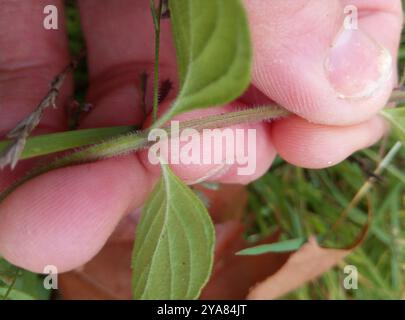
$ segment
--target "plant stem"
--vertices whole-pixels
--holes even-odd
[[[27,139],[39,123],[45,110],[50,106],[56,107],[56,100],[65,81],[69,74],[75,70],[79,62],[85,55],[84,50],[74,59],[55,77],[51,83],[51,87],[45,97],[40,102],[34,111],[17,124],[17,126],[8,133],[7,137],[14,140],[9,144],[7,148],[0,152],[0,169],[2,169],[8,165],[10,165],[11,169],[14,169],[24,150]]]
[[[370,177],[363,185],[358,191],[349,204],[344,210],[339,218],[332,227],[331,230],[334,231],[342,224],[352,209],[355,208],[368,192],[371,188],[376,180],[376,177]],[[374,172],[374,175],[377,176],[381,175],[384,170],[388,167],[400,150],[402,146],[402,142],[397,142],[395,144],[381,161],[378,165]]]
[[[7,300],[17,281],[18,277],[18,272],[13,278],[13,279],[6,292],[3,297],[3,300]]]
[[[145,72],[143,72],[140,76],[140,87],[142,95],[141,98],[141,106],[143,114],[143,115],[146,119],[147,115],[147,109],[146,100],[147,92],[148,74]]]
[[[51,163],[38,167],[33,170],[2,193],[0,195],[0,202],[4,199],[19,186],[25,182],[33,178],[49,171],[73,165],[94,162],[99,160],[111,158],[127,154],[149,146],[151,143],[148,139],[149,134],[153,128],[140,132],[131,133],[114,138],[96,145],[85,148],[79,151],[58,159]],[[180,123],[180,128],[184,129],[188,128],[200,131],[207,129],[221,128],[246,123],[253,123],[275,119],[289,115],[289,112],[282,108],[275,106],[266,106],[262,107],[252,108],[201,118],[185,121]],[[166,126],[162,128],[168,133],[168,137],[170,137],[170,127]]]
[[[86,136],[89,134],[83,130],[75,130],[77,131],[62,133],[58,135],[55,134],[39,136],[24,139],[24,151],[18,151],[20,152],[19,156],[12,150],[16,148],[16,142],[7,140],[0,141],[0,167],[10,163],[14,158],[14,161],[22,159],[26,159],[41,155],[68,150],[68,149],[81,147],[98,142],[95,136],[91,142]],[[118,127],[110,127],[112,128],[94,129],[96,134],[96,130],[100,130],[100,140],[112,138],[113,136],[123,132],[116,132],[122,129]],[[171,119],[172,115],[169,110],[153,123],[152,128],[158,128],[163,126]],[[397,89],[392,92],[390,102],[405,100],[405,92],[401,89]],[[47,136],[49,136],[54,146],[49,147],[45,145],[39,146],[37,140],[47,144]],[[383,109],[379,113],[393,122],[396,121]],[[69,145],[70,142],[66,144],[63,140],[65,134],[68,139],[75,139],[74,145]],[[111,136],[108,136],[107,131],[111,132]],[[278,109],[282,110],[284,108],[277,106]],[[25,143],[27,143],[26,148],[29,150],[25,150]]]
[[[150,0],[150,4],[152,15],[154,25],[155,37],[155,53],[154,72],[154,76],[153,99],[153,121],[156,121],[157,117],[158,108],[159,100],[159,71],[160,49],[160,41],[161,21],[162,9],[163,5],[162,4],[162,0],[159,0],[159,4],[157,10],[155,6],[154,0]]]

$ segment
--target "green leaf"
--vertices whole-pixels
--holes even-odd
[[[390,123],[393,129],[394,133],[397,137],[402,143],[404,146],[405,144],[405,107],[400,107],[402,108],[384,109],[380,112]]]
[[[210,217],[205,207],[194,193],[177,177],[171,171],[167,165],[162,165],[162,177],[155,188],[145,206],[140,223],[137,228],[136,238],[132,261],[133,275],[133,295],[135,299],[197,299],[201,290],[208,280],[212,268],[214,251],[214,228]]]
[[[237,255],[259,255],[267,253],[272,253],[289,252],[298,250],[307,240],[306,238],[298,238],[269,244],[261,245],[245,249],[240,251],[235,254]]]
[[[180,74],[181,89],[177,99],[169,112],[171,116],[183,112],[199,108],[208,107],[227,103],[239,97],[247,87],[250,81],[252,54],[250,36],[246,14],[240,0],[206,0],[202,1],[170,0],[169,3],[171,14],[172,27],[177,54],[178,65]]]
[[[28,139],[24,150],[21,159],[27,159],[67,150],[93,144],[99,143],[115,136],[120,135],[134,131],[134,128],[129,126],[118,126],[116,127],[100,128],[79,130],[56,133],[36,136]],[[9,145],[10,141],[0,141],[0,154]]]
[[[7,296],[6,299],[9,300],[35,300],[35,298],[26,293],[23,292],[15,289],[13,289],[9,291],[8,288],[0,287],[0,299],[4,299],[5,296]]]
[[[7,294],[7,299],[16,300],[24,299],[25,300],[48,300],[52,291],[44,288],[43,281],[43,276],[19,268],[11,264],[4,259],[0,257],[0,301]]]

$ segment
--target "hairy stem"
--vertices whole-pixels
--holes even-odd
[[[124,155],[148,147],[151,143],[148,139],[148,135],[154,128],[150,128],[140,132],[136,132],[124,135],[86,148],[58,159],[51,163],[36,168],[30,172],[23,178],[18,181],[0,195],[0,201],[4,200],[6,197],[18,187],[27,181],[49,171],[69,166],[92,162]],[[207,129],[221,128],[246,123],[252,123],[280,118],[289,114],[285,109],[275,106],[266,106],[262,107],[252,108],[201,118],[185,121],[180,123],[180,129],[191,128],[200,131]],[[161,129],[166,130],[170,138],[170,128],[166,126]]]
[[[163,5],[162,0],[159,0],[159,4],[157,10],[155,6],[154,0],[150,0],[150,5],[154,24],[155,38],[155,52],[154,73],[154,77],[153,100],[153,121],[156,121],[157,117],[158,108],[159,100],[159,72],[160,42],[161,18]]]

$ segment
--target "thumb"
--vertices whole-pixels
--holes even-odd
[[[270,1],[244,0],[250,17],[255,54],[255,62],[253,78],[253,85],[273,100],[307,120],[321,124],[336,125],[345,125],[359,123],[372,117],[387,101],[396,80],[395,71],[395,64],[402,25],[401,0],[354,0],[350,1],[342,0],[276,0]]]

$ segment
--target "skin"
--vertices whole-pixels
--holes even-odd
[[[246,94],[233,104],[205,112],[219,112],[241,106],[276,101],[298,115],[275,122],[243,126],[258,129],[257,173],[250,177],[237,176],[235,167],[213,180],[229,183],[249,183],[267,171],[277,153],[294,165],[310,168],[325,168],[343,160],[355,151],[370,146],[380,139],[387,128],[376,114],[386,103],[396,80],[394,75],[385,81],[371,96],[360,99],[340,99],[333,91],[323,72],[324,59],[342,25],[342,15],[344,4],[356,4],[360,14],[359,27],[389,51],[395,62],[402,23],[401,0],[271,0],[244,0],[250,18],[255,54],[255,61],[252,84]],[[102,248],[117,225],[125,216],[143,204],[158,177],[158,169],[149,165],[143,153],[54,171],[32,180],[24,185],[0,204],[0,254],[16,265],[41,273],[45,265],[55,264],[60,272],[73,269],[87,262]],[[96,107],[82,122],[82,127],[90,127],[132,124],[142,125],[145,121],[140,107],[139,74],[145,70],[152,75],[153,51],[153,29],[147,0],[79,0],[83,28],[87,46],[91,87],[87,97]],[[63,12],[61,1],[51,0],[0,0],[0,135],[4,135],[25,115],[31,111],[48,89],[50,80],[69,60],[64,25],[56,31],[46,31],[42,26],[44,5],[55,4]],[[63,105],[71,94],[72,82],[70,78],[58,102],[59,109],[47,111],[38,133],[66,130],[66,120]],[[163,20],[161,68],[161,79],[169,78],[176,84],[175,52],[171,40],[168,20]],[[173,168],[179,176],[189,181],[197,180],[211,168],[178,166]],[[30,167],[33,163],[23,163],[14,171],[4,170],[0,177],[0,190],[4,190],[10,183]],[[270,63],[281,59],[291,63],[289,68]],[[168,100],[176,96],[174,90]]]

